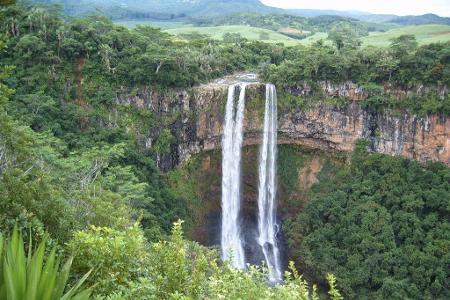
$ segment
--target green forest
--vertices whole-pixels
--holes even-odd
[[[370,112],[392,110],[424,116],[437,114],[444,118],[450,115],[450,97],[438,95],[437,88],[450,85],[450,42],[419,45],[413,35],[403,35],[392,40],[388,48],[362,47],[360,38],[368,33],[369,23],[357,21],[359,32],[347,24],[355,21],[334,18],[326,25],[314,23],[314,19],[295,17],[308,26],[298,28],[316,31],[327,25],[328,38],[307,46],[251,41],[233,33],[221,42],[202,35],[191,35],[181,39],[147,25],[131,29],[115,24],[106,16],[95,14],[79,17],[67,17],[59,6],[38,6],[25,1],[1,1],[0,12],[0,299],[334,299],[450,299],[450,168],[443,163],[435,162],[420,163],[409,159],[366,152],[365,141],[359,141],[353,154],[341,154],[340,163],[321,169],[319,179],[306,194],[307,204],[283,222],[290,257],[282,284],[267,285],[267,267],[251,266],[245,271],[235,269],[221,260],[218,248],[202,246],[185,235],[193,223],[193,209],[199,205],[189,192],[172,182],[178,172],[162,165],[177,145],[176,126],[182,117],[179,113],[159,114],[146,107],[141,109],[118,102],[118,94],[135,94],[140,87],[148,87],[160,93],[185,90],[239,71],[251,71],[279,88],[279,111],[305,110],[317,104],[344,106],[346,99],[325,97],[317,82],[339,83],[351,81],[366,89],[370,96],[360,104]],[[384,93],[384,86],[406,89],[422,86],[430,87],[425,94],[412,94],[400,99]],[[289,158],[279,176],[297,176],[295,167],[300,153]],[[311,94],[301,97],[291,92],[303,83],[312,85]],[[151,147],[143,147],[142,138],[150,131],[155,134]],[[249,15],[249,22],[257,21]]]

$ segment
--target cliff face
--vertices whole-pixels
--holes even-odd
[[[279,113],[279,144],[294,144],[327,151],[352,151],[357,140],[363,138],[369,141],[368,150],[390,155],[398,155],[424,162],[428,160],[440,161],[450,166],[450,117],[441,115],[431,115],[421,118],[412,114],[396,111],[377,112],[364,109],[358,101],[367,98],[367,92],[350,83],[334,86],[324,83],[320,83],[325,95],[343,97],[348,99],[345,105],[339,107],[322,104],[313,105],[307,109]],[[190,158],[192,154],[220,148],[225,104],[227,97],[228,81],[223,80],[186,91],[173,91],[169,93],[159,93],[149,90],[141,90],[132,97],[127,94],[118,98],[119,103],[149,108],[159,116],[176,115],[173,122],[169,125],[176,136],[178,142],[172,146],[172,153],[164,157],[161,169],[166,170]],[[248,146],[260,143],[265,95],[265,85],[251,82],[247,87],[245,119],[245,133],[244,144]],[[300,86],[288,92],[299,97],[309,92],[308,86]],[[150,146],[158,131],[154,128],[144,140],[146,145]],[[392,90],[394,94],[402,93],[398,90]],[[446,88],[439,93],[447,93]]]
[[[424,162],[428,160],[440,161],[450,166],[450,118],[441,116],[432,115],[422,119],[407,113],[399,114],[392,112],[372,112],[365,110],[356,102],[351,102],[342,108],[336,108],[320,105],[310,111],[289,113],[280,117],[280,143],[305,145],[314,148],[326,150],[352,151],[357,139],[363,138],[369,140],[369,151],[392,155],[398,155]]]

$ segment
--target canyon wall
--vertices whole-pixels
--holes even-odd
[[[376,111],[363,108],[359,102],[367,97],[367,92],[351,83],[334,86],[327,83],[319,83],[326,97],[341,97],[347,100],[344,105],[335,106],[318,102],[302,109],[298,108],[290,109],[285,112],[281,109],[279,113],[279,143],[300,145],[315,149],[330,151],[352,151],[357,139],[365,139],[369,142],[368,151],[390,155],[398,155],[424,162],[428,160],[439,161],[450,166],[450,117],[442,114],[431,115],[420,117],[410,113],[392,110]],[[120,104],[133,105],[140,108],[148,108],[160,116],[173,116],[173,121],[168,124],[176,136],[177,143],[173,145],[171,153],[164,156],[160,166],[165,171],[188,159],[194,154],[207,150],[213,150],[221,147],[222,128],[226,96],[229,82],[225,79],[184,91],[157,92],[150,89],[139,90],[132,96],[125,92],[117,98]],[[265,93],[265,85],[258,83],[248,83],[245,117],[245,133],[244,144],[248,146],[260,143]],[[300,86],[288,91],[292,97],[302,97],[311,91],[307,86]],[[143,143],[149,148],[157,137],[158,129],[153,128],[143,139]],[[398,90],[391,90],[393,94],[401,96],[410,92]],[[446,97],[448,91],[445,87],[438,92]],[[419,93],[425,89],[414,91]]]

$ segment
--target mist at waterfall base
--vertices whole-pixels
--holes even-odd
[[[269,270],[269,282],[278,282],[282,280],[282,274],[280,252],[278,238],[278,227],[276,217],[276,195],[277,191],[276,172],[277,138],[277,106],[275,85],[266,84],[266,92],[264,122],[260,151],[259,166],[254,165],[258,170],[258,197],[257,201],[258,207],[250,214],[241,214],[241,169],[244,113],[245,109],[245,84],[236,84],[229,87],[225,113],[222,143],[222,216],[221,239],[222,259],[229,261],[233,267],[244,270],[247,264],[264,264]],[[235,96],[239,90],[239,98]]]

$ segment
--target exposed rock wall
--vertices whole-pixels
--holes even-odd
[[[369,150],[390,155],[399,155],[420,161],[435,160],[450,165],[450,117],[442,115],[430,115],[423,118],[407,113],[396,111],[373,112],[362,108],[358,101],[367,98],[367,92],[351,83],[336,86],[326,83],[319,83],[327,96],[345,97],[349,100],[343,108],[320,104],[306,110],[298,110],[279,115],[279,144],[295,144],[328,151],[352,151],[357,140],[363,138],[369,140]],[[171,114],[177,116],[170,126],[178,139],[171,154],[165,158],[162,169],[167,169],[188,159],[192,154],[207,150],[217,149],[221,147],[222,126],[228,84],[213,83],[194,88],[190,91],[173,91],[166,93],[159,93],[148,89],[139,91],[132,96],[126,93],[118,98],[119,103],[149,108],[160,116]],[[260,143],[265,92],[264,84],[250,84],[247,89],[244,145],[254,145]],[[309,91],[307,86],[301,86],[289,92],[300,97]],[[158,130],[153,130],[145,140],[145,144],[150,145]],[[449,92],[444,88],[438,92],[445,94]],[[394,90],[394,94],[400,91]]]
[[[394,112],[372,112],[365,110],[356,102],[349,102],[344,108],[337,108],[324,105],[320,105],[311,110],[288,113],[280,118],[280,143],[290,143],[303,145],[324,150],[352,151],[357,139],[363,138],[369,140],[369,150],[375,152],[391,155],[399,155],[420,161],[435,160],[450,165],[450,121],[448,117],[433,115],[422,118],[406,113],[401,114]]]

